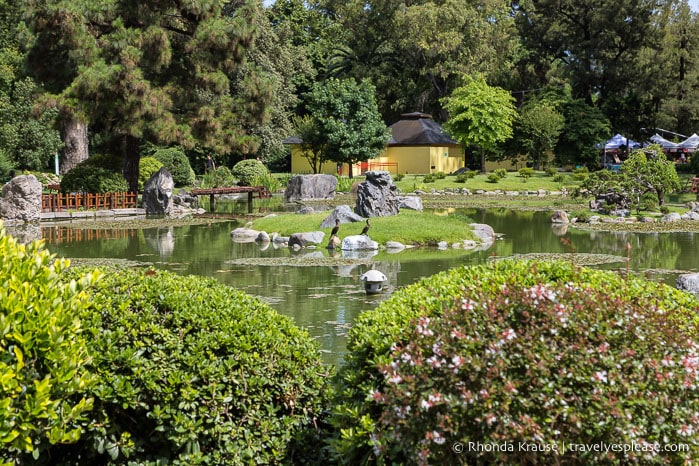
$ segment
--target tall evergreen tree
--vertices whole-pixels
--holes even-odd
[[[135,0],[112,1],[106,0],[25,0],[35,40],[32,44],[32,67],[51,93],[50,101],[60,108],[70,109],[70,114],[87,121],[110,141],[110,149],[123,158],[124,175],[132,192],[138,187],[139,146],[143,143],[180,144],[188,149],[198,143],[220,153],[234,151],[250,152],[257,142],[246,128],[252,120],[261,119],[269,97],[262,82],[257,81],[258,72],[245,61],[245,52],[253,44],[254,34],[251,19],[260,3],[254,0],[243,0],[225,4],[214,0],[144,2]],[[232,89],[231,76],[245,69],[246,79],[238,80],[238,89]],[[244,97],[234,92],[244,87],[247,93]],[[47,39],[53,49],[45,50]]]

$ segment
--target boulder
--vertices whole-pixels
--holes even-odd
[[[13,178],[3,186],[0,196],[0,217],[5,220],[12,221],[25,222],[38,221],[40,217],[42,205],[42,185],[34,175],[21,175]]]
[[[689,211],[681,215],[682,220],[690,220],[694,221],[699,220],[699,213],[695,211]]]
[[[231,238],[234,242],[238,242],[243,243],[256,241],[260,235],[260,231],[248,228],[240,227],[242,228],[237,228],[231,231]]]
[[[341,240],[336,236],[332,236],[329,241],[326,247],[328,249],[335,249],[341,246]]]
[[[492,227],[486,224],[474,223],[469,225],[476,236],[480,239],[482,243],[491,244],[495,239],[495,233]]]
[[[399,209],[403,209],[403,208],[423,212],[423,206],[421,198],[417,196],[403,196],[399,198]]]
[[[315,213],[315,209],[313,207],[309,206],[306,206],[297,211],[295,213],[299,215],[310,215]]]
[[[378,250],[378,243],[372,240],[366,235],[352,235],[345,237],[342,241],[341,249],[349,251],[360,250]]]
[[[386,243],[386,247],[389,252],[397,252],[401,251],[405,249],[405,245],[403,243],[395,241],[389,241]]]
[[[298,175],[291,178],[285,190],[285,198],[286,202],[303,201],[301,200],[333,199],[337,188],[337,177],[325,174],[316,174],[314,175]]]
[[[365,174],[367,180],[359,184],[357,191],[357,197],[355,213],[363,217],[377,217],[390,216],[398,214],[400,202],[398,196],[398,190],[394,183],[388,171],[370,171]]]
[[[680,290],[687,291],[699,296],[699,273],[690,273],[688,274],[683,274],[678,277],[676,283],[676,288]]]
[[[566,212],[561,210],[556,210],[553,214],[551,218],[551,222],[554,223],[562,223],[566,224],[569,223],[569,218]]]
[[[670,213],[662,216],[661,220],[659,221],[664,222],[671,222],[680,221],[681,219],[680,213],[672,212]]]
[[[147,214],[168,214],[172,206],[172,198],[174,187],[174,181],[172,175],[163,167],[157,172],[153,174],[144,186],[143,197],[142,195],[143,206]]]
[[[288,242],[288,247],[293,247],[294,245],[298,245],[304,247],[309,243],[318,244],[322,243],[325,235],[325,233],[321,231],[316,231],[312,232],[308,232],[296,233],[290,235]]]
[[[354,213],[348,205],[339,205],[324,219],[319,228],[327,228],[334,227],[336,219],[339,219],[341,224],[364,221],[364,218]]]

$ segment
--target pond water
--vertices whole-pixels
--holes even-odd
[[[501,237],[489,250],[469,251],[454,249],[419,248],[392,254],[381,251],[354,264],[343,261],[341,252],[332,253],[322,248],[295,253],[286,248],[261,249],[257,243],[233,243],[229,232],[240,225],[237,220],[193,226],[122,230],[71,229],[60,225],[42,226],[43,234],[48,250],[63,257],[85,259],[124,259],[141,262],[158,269],[167,269],[183,275],[209,276],[259,297],[309,331],[319,342],[327,363],[340,364],[344,355],[347,331],[356,317],[362,312],[375,307],[397,289],[413,283],[422,278],[453,267],[488,262],[494,256],[502,257],[523,254],[561,253],[570,255],[589,253],[619,256],[619,261],[598,266],[610,269],[625,268],[626,243],[632,246],[629,266],[635,273],[645,273],[649,278],[673,283],[679,273],[698,270],[699,250],[694,247],[694,233],[649,234],[593,232],[570,228],[563,232],[551,225],[549,212],[517,211],[506,209],[450,209],[430,212],[442,215],[452,213],[469,216],[474,222],[490,224]],[[373,267],[389,277],[382,294],[367,296],[359,277]]]

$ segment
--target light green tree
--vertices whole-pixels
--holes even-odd
[[[316,120],[309,115],[295,116],[293,119],[294,134],[299,138],[300,142],[301,155],[307,160],[314,174],[319,173],[325,152],[326,141]]]
[[[640,204],[640,200],[643,194],[651,192],[656,195],[660,206],[664,205],[664,198],[666,194],[682,188],[673,162],[668,160],[662,149],[659,145],[652,145],[645,148],[633,151],[627,160],[622,163],[620,171],[625,178],[625,184],[628,191],[632,193],[636,201]]]
[[[562,114],[558,111],[550,104],[544,101],[538,101],[524,107],[520,111],[520,115],[518,126],[521,133],[520,138],[523,148],[527,151],[529,160],[533,163],[534,168],[537,170],[541,169],[542,162],[546,163],[550,160],[550,155],[564,126],[565,120]]]
[[[481,150],[481,171],[485,173],[485,166],[486,154],[493,151],[498,143],[511,138],[513,133],[513,125],[517,117],[517,112],[514,106],[514,98],[504,89],[489,86],[482,76],[474,78],[466,76],[466,84],[454,90],[451,95],[443,100],[444,106],[450,116],[444,126],[450,135],[466,146],[474,146]]]
[[[352,165],[358,162],[375,158],[385,149],[390,137],[389,132],[379,113],[374,94],[374,87],[367,81],[357,82],[353,79],[342,80],[331,78],[325,81],[316,83],[310,92],[305,95],[306,106],[326,143],[322,159],[349,164],[349,177],[353,178]]]

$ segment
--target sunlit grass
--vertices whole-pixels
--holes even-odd
[[[452,243],[474,238],[469,224],[474,221],[467,217],[454,214],[440,215],[403,209],[398,215],[387,217],[374,217],[370,219],[371,225],[368,235],[372,240],[384,245],[389,241],[397,241],[405,244],[426,245],[434,245],[441,241]],[[326,233],[325,240],[329,239],[331,228],[320,229],[320,225],[329,212],[306,215],[294,214],[285,214],[257,219],[253,221],[252,228],[270,233],[276,232],[283,237],[295,233],[313,231],[322,231]],[[364,222],[340,224],[339,237],[360,234],[364,226]]]
[[[530,178],[521,178],[517,172],[508,172],[506,176],[495,183],[488,181],[488,174],[479,174],[463,183],[457,183],[457,176],[449,175],[442,179],[438,179],[433,182],[423,183],[424,175],[405,175],[401,181],[395,181],[396,186],[403,192],[412,192],[418,189],[428,191],[432,189],[441,190],[448,188],[466,188],[472,191],[480,189],[490,191],[496,190],[511,191],[523,191],[543,189],[549,191],[558,191],[565,187],[569,191],[580,185],[580,181],[575,180],[572,173],[562,173],[563,181],[557,181],[543,172],[536,172]]]

